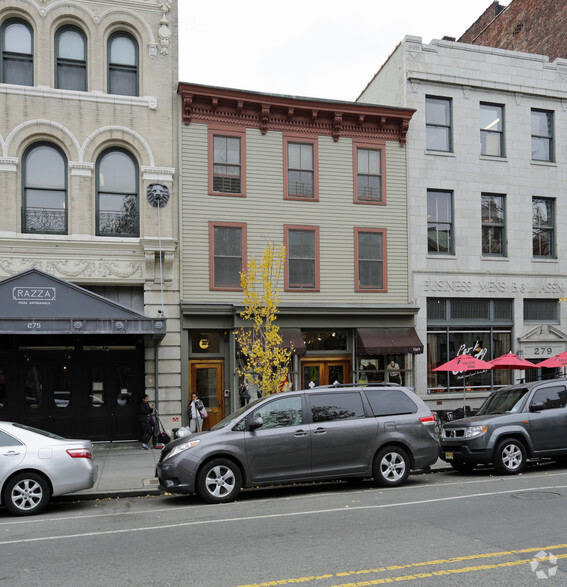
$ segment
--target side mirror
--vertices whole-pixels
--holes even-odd
[[[248,422],[248,429],[251,430],[255,430],[263,426],[263,421],[262,417],[258,416],[254,417],[251,417],[249,421]]]
[[[544,410],[545,408],[543,403],[532,403],[529,408],[529,411],[532,412],[539,412]]]

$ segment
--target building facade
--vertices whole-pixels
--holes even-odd
[[[0,272],[2,296],[0,314],[0,418],[26,422],[66,435],[87,437],[97,441],[137,438],[136,406],[146,391],[158,403],[166,426],[172,427],[180,411],[180,360],[179,323],[177,153],[177,1],[167,0],[84,0],[54,1],[13,0],[0,4],[0,99],[4,115],[0,123],[0,186],[5,199],[0,222]]]
[[[407,139],[408,158],[410,259],[414,303],[419,307],[417,322],[418,335],[427,341],[427,352],[416,359],[417,391],[437,405],[456,403],[466,381],[467,398],[474,407],[493,388],[519,378],[554,375],[548,369],[522,372],[494,371],[474,374],[464,380],[462,373],[434,373],[433,368],[463,352],[488,360],[510,351],[519,353],[534,363],[567,349],[567,311],[563,300],[567,294],[567,242],[561,223],[567,211],[563,194],[567,168],[567,127],[565,74],[567,62],[559,58],[552,62],[545,56],[455,42],[445,39],[423,44],[421,38],[407,36],[361,94],[359,101],[415,108]]]
[[[239,277],[251,257],[259,260],[268,243],[286,246],[287,256],[277,321],[285,345],[294,348],[289,384],[298,389],[314,384],[367,380],[402,380],[413,386],[413,356],[424,349],[413,328],[417,308],[409,294],[405,136],[413,111],[402,108],[390,108],[273,95],[180,83],[182,118],[181,134],[181,334],[182,357],[188,359],[182,375],[186,403],[192,391],[197,391],[209,409],[209,426],[256,393],[236,372],[241,357],[235,342],[234,330],[244,325],[240,315],[244,305]]]

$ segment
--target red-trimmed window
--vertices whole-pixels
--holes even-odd
[[[285,172],[284,183],[284,198],[298,200],[318,201],[319,197],[318,192],[318,155],[317,142],[310,139],[289,136],[284,138],[284,168]]]
[[[209,193],[215,195],[246,196],[245,169],[245,131],[238,131],[210,128],[209,133]]]
[[[240,273],[246,270],[246,224],[240,223],[225,223],[209,222],[209,249],[210,253],[209,272],[210,290],[226,290],[241,291]]]
[[[353,141],[354,157],[355,164],[354,169],[354,202],[368,204],[386,204],[384,162],[384,149],[374,145],[369,145]]]
[[[360,292],[387,292],[386,266],[386,229],[359,228],[355,228],[355,291]]]
[[[284,242],[287,253],[286,257],[285,286],[285,291],[319,291],[319,226],[299,226],[285,225],[284,230]]]

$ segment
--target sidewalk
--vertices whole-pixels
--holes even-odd
[[[158,494],[158,481],[155,477],[155,467],[160,457],[161,451],[156,449],[142,450],[140,442],[94,443],[94,456],[95,462],[98,466],[98,478],[93,488],[70,494],[75,499],[94,499],[108,497],[131,497]],[[451,467],[444,461],[439,460],[430,468],[434,471]]]

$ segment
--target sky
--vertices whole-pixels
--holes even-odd
[[[393,51],[406,35],[420,36],[425,44],[446,36],[459,38],[480,16],[493,0],[271,0],[218,0],[206,2],[179,0],[179,81],[277,94],[348,101],[354,101]],[[505,7],[512,0],[500,0]]]

